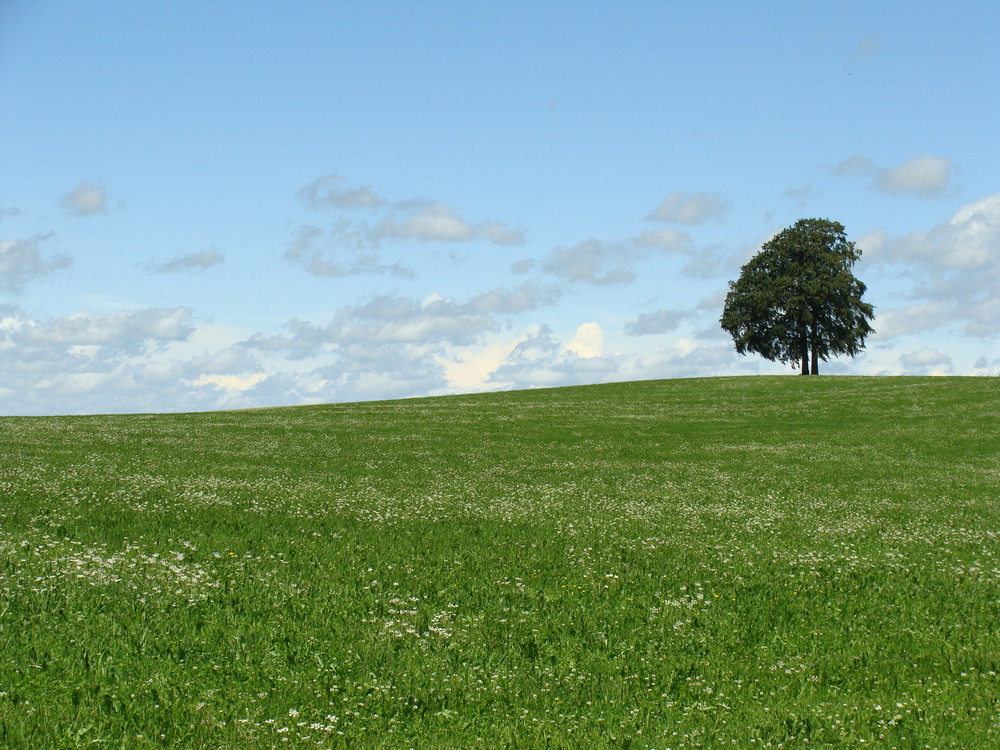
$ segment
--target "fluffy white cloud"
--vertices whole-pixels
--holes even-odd
[[[654,248],[669,253],[688,254],[693,251],[690,235],[685,232],[669,228],[642,232],[635,240],[637,245],[644,248]]]
[[[468,392],[483,390],[490,374],[502,364],[521,339],[519,337],[512,340],[508,339],[488,342],[478,346],[473,346],[455,351],[448,355],[441,355],[437,359],[444,369],[445,376],[450,388]]]
[[[931,233],[930,241],[940,249],[954,267],[976,269],[997,265],[1000,260],[1000,192],[962,207],[942,229]]]
[[[329,340],[340,343],[410,343],[438,341],[459,344],[468,343],[495,326],[495,320],[489,312],[474,305],[443,298],[429,298],[423,301],[391,295],[382,295],[359,307],[340,309],[326,329]]]
[[[187,360],[187,368],[201,374],[228,376],[234,374],[241,375],[256,373],[262,369],[261,362],[244,347],[232,345],[220,349],[204,350]]]
[[[916,262],[947,270],[980,271],[1000,265],[1000,193],[978,200],[961,208],[947,221],[926,232],[916,232],[897,238],[890,238],[880,231],[872,232],[857,242],[873,261],[893,261]]]
[[[909,193],[921,196],[933,196],[941,193],[948,187],[953,167],[948,159],[931,156],[922,156],[910,160],[899,166],[882,171],[878,177],[878,183],[881,189],[890,193]]]
[[[449,392],[456,387],[474,390],[497,386],[486,382],[489,374],[506,356],[514,344],[500,341],[504,316],[521,314],[551,303],[559,296],[554,289],[528,284],[513,288],[502,287],[477,294],[465,300],[453,300],[434,293],[423,299],[396,295],[377,295],[361,304],[340,308],[326,324],[294,319],[285,324],[283,332],[277,335],[255,334],[241,343],[244,350],[257,352],[275,375],[244,392],[246,398],[260,398],[263,390],[282,382],[291,390],[281,396],[282,404],[293,398],[303,401],[337,401],[410,396]],[[275,380],[280,374],[286,381]]]
[[[598,322],[588,322],[580,325],[571,339],[565,346],[563,350],[575,354],[578,358],[586,359],[600,357],[603,353],[604,349],[605,335]]]
[[[900,308],[877,311],[875,327],[881,337],[886,338],[948,326],[953,330],[977,338],[1000,337],[1000,307],[997,292],[1000,287],[1000,193],[964,205],[948,220],[925,232],[917,232],[894,238],[879,229],[857,240],[867,262],[913,280],[908,292],[911,303]]]
[[[283,372],[271,363],[265,364],[246,347],[233,345],[246,333],[211,324],[198,325],[188,308],[134,310],[110,314],[83,311],[64,317],[38,321],[14,306],[0,306],[0,414],[55,414],[213,410],[316,401],[316,377],[308,373]]]
[[[289,263],[302,267],[311,275],[325,277],[342,277],[366,274],[394,276],[404,278],[414,278],[415,274],[411,269],[399,262],[391,264],[383,263],[377,250],[368,242],[364,232],[348,229],[346,224],[341,224],[327,232],[314,226],[304,226],[294,231],[284,256]]]
[[[297,196],[312,208],[338,208],[342,209],[373,208],[381,205],[386,201],[372,191],[369,186],[345,189],[340,186],[343,181],[342,177],[338,175],[328,175],[317,179],[301,188]]]
[[[889,168],[881,168],[865,155],[855,155],[839,163],[834,169],[835,174],[873,177],[873,186],[880,191],[892,194],[910,194],[922,197],[933,197],[941,194],[949,187],[952,175],[955,170],[954,165],[946,158],[927,155],[913,158],[895,167]]]
[[[302,382],[310,382],[313,395],[324,401],[347,401],[407,397],[447,391],[448,383],[445,369],[440,360],[440,347],[433,344],[408,343],[404,344],[356,342],[339,348],[330,364],[312,371]]]
[[[509,227],[497,221],[489,220],[473,224],[466,221],[452,208],[441,203],[431,203],[399,216],[391,216],[379,224],[374,230],[375,236],[381,239],[389,238],[414,239],[424,242],[436,241],[451,242],[464,242],[480,239],[499,245],[524,244],[524,231]]]
[[[263,351],[283,353],[286,357],[299,359],[317,355],[324,347],[369,344],[414,344],[466,346],[478,341],[483,334],[498,329],[498,316],[525,312],[553,303],[559,293],[549,288],[526,284],[512,289],[503,287],[474,295],[463,303],[434,294],[423,300],[395,295],[379,295],[360,305],[343,307],[335,313],[333,319],[324,325],[293,319],[285,325],[287,333],[273,336],[258,334],[245,341],[245,346]]]
[[[718,246],[694,246],[688,233],[669,228],[643,232],[632,240],[639,248],[656,250],[664,254],[683,256],[687,257],[687,262],[680,270],[681,276],[704,279],[718,276],[726,266],[728,251]]]
[[[945,374],[953,370],[953,360],[947,353],[925,346],[919,350],[905,353],[899,356],[899,363],[905,374]]]
[[[69,213],[76,216],[85,217],[106,213],[109,209],[110,197],[105,186],[87,181],[82,181],[61,198],[61,205]]]
[[[11,341],[23,347],[54,348],[100,346],[103,353],[140,351],[148,345],[183,340],[193,332],[191,308],[182,307],[169,309],[149,309],[132,312],[109,314],[82,312],[42,323],[34,320],[24,320],[9,331],[8,336]]]
[[[679,191],[673,191],[664,198],[659,207],[648,215],[646,219],[668,223],[675,223],[691,225],[701,224],[711,220],[718,220],[722,218],[728,209],[728,203],[717,193],[706,193],[702,192],[690,193]]]
[[[879,341],[884,341],[894,338],[923,332],[935,329],[950,322],[953,314],[948,305],[940,301],[931,301],[902,308],[880,311],[877,316],[877,337]]]
[[[823,197],[823,193],[809,184],[803,186],[788,189],[784,191],[784,195],[793,200],[798,208],[802,208],[817,201]]]
[[[556,303],[562,295],[561,291],[554,287],[537,285],[529,283],[513,287],[499,287],[476,295],[469,299],[467,306],[471,311],[500,314],[514,314],[533,310]]]
[[[260,383],[268,377],[266,373],[253,373],[246,375],[213,375],[205,374],[201,375],[192,382],[195,386],[211,385],[224,390],[241,392],[249,390]]]
[[[634,242],[606,242],[591,238],[571,247],[557,247],[550,254],[541,267],[544,272],[573,283],[585,283],[595,285],[607,285],[626,284],[636,279],[635,264],[650,253],[650,249],[638,247]]]
[[[177,256],[166,261],[160,262],[151,261],[140,266],[144,270],[150,273],[166,274],[202,271],[215,266],[221,265],[226,257],[216,249],[206,251]]]
[[[993,358],[991,359],[986,356],[980,356],[974,364],[975,370],[974,374],[981,376],[986,375],[996,375],[1000,376],[1000,358]]]
[[[24,240],[12,239],[0,240],[0,292],[19,294],[26,285],[71,265],[71,260],[68,256],[62,255],[46,257],[42,253],[38,245],[52,235],[43,235]]]
[[[171,361],[168,353],[171,347],[187,340],[195,328],[189,308],[152,309],[106,314],[85,311],[49,320],[37,320],[15,308],[0,310],[0,413],[64,413],[162,410],[167,403],[173,408],[195,407],[208,401],[190,400],[180,378],[185,366]]]
[[[591,357],[581,357],[561,344],[552,330],[546,326],[536,327],[519,343],[510,352],[502,364],[491,373],[487,381],[492,387],[513,388],[544,387],[606,381],[615,377],[617,366],[613,358],[597,356]]]
[[[702,278],[717,275],[723,258],[715,248],[695,248],[688,233],[669,228],[659,230],[643,232],[639,235],[622,240],[605,241],[593,237],[569,247],[556,246],[541,263],[531,259],[524,259],[511,265],[512,273],[526,273],[537,267],[544,273],[569,282],[599,286],[626,285],[635,280],[639,263],[655,254],[663,255],[686,256],[689,260],[681,270],[682,275]]]
[[[453,209],[445,205],[436,203],[424,207],[402,219],[390,218],[384,221],[377,230],[380,237],[413,238],[424,241],[437,240],[451,242],[467,241],[475,237],[476,231],[474,227],[460,218]]]
[[[880,170],[871,159],[863,155],[855,155],[845,159],[835,166],[833,170],[835,174],[859,176],[869,176],[875,174]]]
[[[662,348],[642,348],[636,352],[589,351],[592,356],[581,356],[567,345],[561,344],[555,333],[548,326],[535,326],[504,356],[503,361],[492,371],[483,385],[488,387],[517,389],[606,382],[685,377],[730,371],[756,371],[760,363],[747,364],[735,354],[731,346],[723,344],[709,344],[693,339],[682,339]],[[579,328],[573,338],[578,339]]]
[[[475,222],[468,221],[453,207],[440,202],[422,199],[410,199],[390,201],[378,195],[369,186],[347,189],[341,187],[342,179],[338,174],[316,179],[299,190],[299,198],[312,208],[331,208],[343,210],[365,208],[374,211],[376,217],[370,221],[358,221],[351,223],[342,218],[329,232],[340,245],[373,251],[385,240],[415,240],[421,242],[439,242],[456,243],[484,241],[497,245],[509,245],[522,244],[525,239],[524,231],[492,219]],[[342,275],[332,269],[343,270],[341,265],[332,265],[321,256],[313,256],[310,266],[320,275]]]
[[[637,336],[669,333],[674,331],[687,319],[691,317],[691,312],[683,310],[662,309],[654,312],[641,314],[634,320],[627,323],[624,328],[625,334],[631,336]]]
[[[965,334],[985,339],[994,338],[1000,336],[1000,298],[987,294],[975,299],[969,306],[964,328]],[[994,283],[1000,285],[1000,274],[994,274]]]

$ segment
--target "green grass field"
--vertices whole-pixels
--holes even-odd
[[[1000,734],[1000,378],[805,378],[789,376],[646,382],[402,401],[201,414],[0,419],[0,748],[230,748],[627,748],[757,747],[996,748]]]

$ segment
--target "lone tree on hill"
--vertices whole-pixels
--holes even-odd
[[[862,253],[846,237],[843,224],[823,219],[803,219],[776,235],[743,267],[738,281],[730,282],[720,324],[733,337],[738,353],[754,352],[769,360],[801,365],[802,375],[818,374],[818,362],[840,354],[855,356],[864,348],[864,338],[874,331],[869,324],[874,312],[872,305],[861,300],[867,287],[850,270]]]

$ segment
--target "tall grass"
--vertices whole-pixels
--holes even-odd
[[[0,419],[0,747],[36,748],[114,747],[233,748],[609,748],[776,747],[985,748],[1000,747],[1000,380],[985,379],[765,377],[648,382],[417,400],[205,414]]]

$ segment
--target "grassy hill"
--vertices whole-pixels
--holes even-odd
[[[997,747],[1000,734],[1000,380],[964,378],[802,378],[793,376],[644,382],[402,401],[201,414],[0,419],[0,747],[359,748]]]

